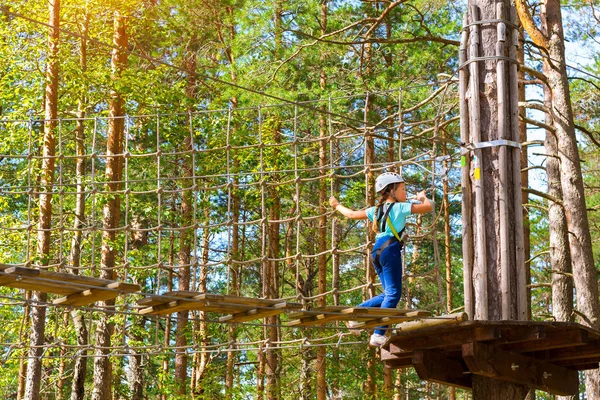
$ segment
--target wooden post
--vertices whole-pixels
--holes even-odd
[[[470,320],[474,318],[473,287],[472,273],[473,267],[472,215],[471,210],[471,184],[469,168],[471,161],[471,154],[464,149],[461,155],[462,210],[463,260],[464,297],[465,311],[468,315]],[[466,97],[468,82],[468,72],[465,64],[467,60],[467,49],[469,32],[467,28],[468,22],[466,14],[463,23],[464,27],[461,36],[461,41],[459,53],[459,64],[464,67],[459,70],[460,127],[461,143],[464,145],[469,142],[468,107],[468,103]]]
[[[474,185],[475,195],[476,247],[476,251],[478,263],[478,269],[475,284],[475,300],[478,305],[475,309],[474,319],[488,320],[487,276],[486,234],[485,227],[483,187],[483,182],[481,178],[482,156],[482,149],[476,149],[474,159]],[[477,62],[470,63],[470,129],[472,142],[476,145],[481,141],[480,92],[479,66]],[[470,28],[470,37],[469,58],[472,59],[479,57],[480,32],[479,25],[474,24]],[[471,23],[479,21],[479,10],[477,6],[471,6]]]
[[[510,274],[511,260],[509,246],[509,212],[508,201],[509,195],[508,168],[508,150],[507,146],[500,146],[498,150],[499,152],[499,181],[500,187],[498,193],[500,219],[499,217],[500,233],[499,239],[500,243],[501,283],[501,300],[502,306],[501,313],[503,321],[511,319],[511,307]],[[507,139],[507,134],[508,128],[507,124],[508,120],[506,113],[507,105],[507,92],[506,61],[499,59],[497,61],[497,87],[498,109],[498,135],[499,139]],[[506,40],[506,25],[502,22],[498,22],[497,27],[496,55],[500,57],[504,56],[504,51]],[[496,4],[496,16],[498,20],[503,20],[505,16],[503,1]]]
[[[517,298],[517,320],[529,320],[529,298],[527,288],[527,274],[524,249],[525,245],[524,229],[519,228],[524,226],[522,196],[521,160],[522,149],[512,148],[512,167],[514,192],[513,192],[515,235],[515,258]],[[510,84],[510,113],[512,140],[516,142],[520,142],[520,123],[518,110],[519,92],[517,56],[519,44],[519,29],[513,27],[511,33],[511,44],[509,48],[509,57],[512,61],[509,66]],[[515,8],[511,7],[510,17],[511,21],[514,25],[519,24]]]

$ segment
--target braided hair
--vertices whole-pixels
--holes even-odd
[[[395,191],[399,183],[393,183],[386,186],[380,193],[380,197],[376,206],[374,216],[374,220],[372,226],[372,230],[377,233],[379,233],[379,223],[378,218],[379,212],[381,208],[385,203],[389,196],[395,197]]]

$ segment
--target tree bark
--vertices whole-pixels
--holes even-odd
[[[523,224],[516,224],[514,218],[516,212],[522,212],[512,200],[516,191],[521,191],[519,175],[521,159],[510,156],[513,148],[506,146],[476,149],[470,168],[473,189],[470,207],[475,211],[472,218],[474,251],[473,274],[475,294],[475,319],[487,320],[516,319],[520,312],[517,274],[522,265],[517,265],[519,246],[516,239]],[[469,142],[474,144],[501,139],[514,140],[518,135],[518,124],[512,116],[517,111],[517,102],[509,94],[515,90],[513,83],[517,76],[513,76],[508,62],[500,59],[472,63],[468,90],[470,119],[469,128]],[[470,57],[504,57],[510,55],[511,33],[510,25],[499,23],[472,26],[470,38]],[[527,387],[480,376],[473,375],[473,399],[524,399],[528,391]],[[510,6],[509,1],[469,0],[469,22],[498,19],[509,22]]]
[[[328,187],[326,179],[327,173],[327,144],[326,139],[328,135],[327,126],[327,121],[324,114],[320,112],[319,117],[319,131],[320,135],[319,148],[319,163],[321,179],[319,181],[319,212],[318,243],[318,251],[320,255],[318,257],[318,293],[321,294],[327,292],[327,229],[328,223],[326,203],[327,205],[327,191]],[[316,363],[317,375],[317,400],[325,400],[327,396],[326,363],[326,347],[322,346],[317,348],[317,359]],[[321,35],[325,35],[327,28],[327,0],[322,0],[320,14]],[[320,88],[323,93],[326,88],[327,76],[323,65],[320,71]],[[326,307],[326,297],[320,297],[317,303],[319,307]],[[321,56],[321,61],[324,62],[324,52]]]
[[[38,235],[37,252],[42,266],[49,265],[50,251],[52,211],[52,197],[55,167],[55,151],[56,145],[55,132],[57,124],[57,115],[59,68],[58,55],[60,32],[60,0],[52,0],[48,1],[49,13],[48,52],[46,70],[45,109],[43,156],[40,182]],[[42,356],[44,352],[46,307],[43,303],[47,301],[47,294],[40,292],[33,292],[32,297],[30,346],[25,387],[25,398],[29,400],[36,400],[40,398]]]
[[[556,321],[573,321],[573,286],[571,260],[567,225],[565,213],[562,203],[558,203],[548,200],[548,217],[551,222],[549,228],[550,261],[552,272],[552,313]],[[553,132],[546,131],[545,149],[547,156],[546,169],[548,184],[548,194],[559,201],[563,199],[560,178],[560,164],[556,137]],[[548,88],[544,88],[546,106],[551,108],[551,95]],[[552,126],[552,116],[546,115],[546,123]]]
[[[124,116],[124,101],[118,91],[112,88],[109,104],[109,112],[106,169],[107,190],[112,193],[108,198],[104,206],[100,278],[114,280],[116,275],[115,269],[117,252],[114,243],[116,236],[116,230],[119,226],[120,220],[120,196],[123,162]],[[108,314],[102,313],[96,329],[96,347],[94,362],[94,382],[92,394],[92,400],[108,400],[112,399],[111,383],[112,379],[112,366],[108,355],[110,351],[112,334],[114,327],[110,321]],[[113,42],[115,47],[111,54],[112,81],[117,81],[127,65],[127,54],[120,49],[127,49],[128,42],[125,17],[115,11]],[[114,306],[114,300],[99,302],[99,307],[109,310]]]
[[[87,102],[85,88],[80,95],[78,102],[77,120],[75,132],[75,141],[77,157],[76,162],[76,170],[77,190],[73,237],[71,243],[70,255],[71,265],[71,273],[79,274],[82,244],[82,231],[85,219],[85,189],[84,178],[86,165],[85,160],[85,121]],[[71,390],[71,400],[83,400],[85,393],[85,380],[87,369],[87,351],[84,351],[75,361]],[[72,310],[71,315],[76,332],[78,346],[88,346],[88,332],[82,312],[78,310]],[[80,66],[83,75],[87,70],[87,39],[89,20],[89,14],[85,12],[80,26],[82,37],[80,43]]]

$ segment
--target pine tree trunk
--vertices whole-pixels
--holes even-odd
[[[57,112],[59,68],[58,55],[60,20],[60,0],[50,0],[48,3],[49,9],[48,58],[46,69],[45,109],[45,117],[42,166],[40,183],[39,208],[38,254],[42,265],[48,265],[50,258],[50,250],[52,211],[52,199],[55,165],[55,153],[56,143],[55,136]],[[42,362],[41,357],[44,351],[46,307],[43,303],[47,301],[47,294],[34,291],[32,295],[31,328],[29,358],[27,366],[27,374],[25,386],[25,399],[30,400],[36,400],[40,398],[41,374]]]
[[[76,163],[76,171],[77,189],[74,225],[74,231],[70,249],[71,273],[79,274],[82,244],[82,230],[85,219],[85,189],[84,178],[86,165],[85,160],[85,136],[86,96],[87,92],[83,89],[78,102],[77,120],[75,132],[77,158]],[[87,367],[87,350],[75,359],[71,389],[71,400],[83,400],[85,394],[84,389]],[[78,310],[72,310],[71,315],[75,329],[78,346],[88,346],[88,332],[82,312]],[[87,70],[87,37],[89,22],[89,14],[85,13],[81,25],[82,38],[80,44],[80,65],[83,75]]]
[[[240,267],[237,263],[240,259],[240,242],[239,237],[240,207],[240,197],[238,193],[239,178],[236,174],[239,170],[240,166],[240,162],[238,158],[234,156],[233,163],[233,186],[231,190],[232,235],[231,242],[231,252],[230,257],[232,261],[230,265],[231,281],[231,289],[234,296],[241,296],[241,271]],[[230,24],[229,35],[228,36],[230,43],[222,43],[226,46],[226,53],[230,67],[230,75],[232,83],[237,83],[237,76],[235,72],[235,58],[230,44],[234,41],[236,33],[234,19],[234,11],[233,7],[226,7],[227,16]],[[235,384],[235,373],[234,366],[237,359],[237,352],[232,351],[227,353],[227,370],[225,386],[226,390],[226,399],[230,400],[234,397],[232,392]],[[234,343],[231,348],[235,348],[235,343],[237,342],[238,330],[236,325],[230,325],[228,338],[230,343]],[[236,96],[232,96],[230,100],[232,113],[237,109],[238,104],[238,100]],[[237,126],[234,121],[231,137],[235,139],[237,131]]]
[[[177,313],[176,335],[175,382],[178,395],[185,396],[187,392],[187,372],[188,360],[186,351],[189,314],[189,310],[182,310]],[[193,228],[186,228],[181,230],[179,252],[178,291],[190,291],[190,265],[192,248],[194,244],[194,235]],[[193,48],[188,48],[185,68],[188,72],[186,82],[186,94],[188,103],[191,104],[195,100],[197,80],[195,75],[196,63],[196,56]],[[183,183],[193,184],[193,138],[186,134],[183,151],[187,153],[182,159]],[[191,187],[183,188],[180,213],[182,227],[192,227],[193,219],[193,195]],[[194,46],[195,39],[191,38],[189,46]],[[192,107],[188,105],[188,112],[192,112]]]
[[[120,194],[116,193],[121,189],[123,158],[124,121],[122,117],[124,113],[124,101],[116,90],[112,89],[109,104],[109,114],[107,142],[106,176],[108,191],[116,194],[109,196],[104,206],[100,278],[114,280],[116,275],[115,270],[117,252],[113,245],[116,238],[116,230],[120,223]],[[92,400],[112,400],[112,365],[108,356],[111,345],[111,338],[114,328],[107,313],[102,313],[96,329],[96,348],[94,362],[94,378],[92,396]],[[113,42],[116,47],[112,52],[111,60],[112,78],[115,82],[126,67],[127,59],[127,54],[117,49],[127,49],[126,18],[115,12]],[[114,305],[114,300],[99,302],[99,308],[105,307],[108,309]]]
[[[567,225],[563,203],[548,201],[548,219],[553,222],[549,225],[550,259],[552,274],[552,314],[557,321],[573,321],[573,281],[570,275],[572,270]],[[560,163],[556,137],[553,132],[546,131],[545,150],[547,155],[546,168],[548,183],[548,195],[559,201],[563,199],[560,178]],[[546,106],[551,108],[551,96],[548,88],[544,88]],[[546,123],[552,126],[552,117],[547,114]]]
[[[71,400],[83,400],[85,397],[85,382],[87,367],[87,357],[84,356],[88,353],[83,351],[82,356],[75,358],[73,377],[71,388]],[[87,346],[88,342],[88,331],[83,317],[80,311],[76,310],[72,310],[71,315],[74,325],[77,338],[77,344],[80,346]]]
[[[578,311],[584,316],[580,322],[595,329],[600,329],[600,306],[598,296],[597,272],[594,265],[581,166],[575,133],[565,56],[561,9],[559,0],[549,0],[546,4],[545,20],[547,31],[547,47],[549,59],[544,58],[544,68],[552,94],[552,113],[557,136],[557,143],[559,150],[561,183],[572,259]],[[600,398],[600,371],[596,370],[585,371],[586,381],[586,392],[589,398]]]
[[[326,179],[327,173],[327,142],[324,140],[328,137],[327,125],[327,121],[324,114],[319,114],[319,130],[321,140],[319,142],[319,163],[321,179],[319,181],[319,212],[318,243],[318,251],[319,255],[317,260],[318,266],[318,293],[321,294],[327,292],[327,229],[328,223],[326,203],[327,205],[327,191],[328,187]],[[317,376],[317,400],[324,400],[327,398],[326,361],[326,347],[322,346],[317,348],[317,358],[316,362]],[[321,29],[321,34],[324,35],[327,29],[327,0],[321,0],[321,7],[320,21]],[[323,66],[320,72],[320,89],[324,92],[326,88],[327,77]],[[319,307],[326,307],[326,297],[320,297],[317,303]],[[324,54],[320,59],[324,62]]]
[[[207,226],[203,231],[202,243],[201,247],[202,251],[202,258],[200,266],[200,273],[198,285],[198,290],[203,293],[207,290],[208,265],[209,261],[210,243],[210,232]],[[210,359],[208,353],[202,351],[200,357],[200,361],[197,368],[194,387],[195,392],[199,394],[203,394],[203,384]],[[198,314],[197,332],[195,336],[199,338],[200,345],[204,346],[208,345],[208,326],[206,320],[206,312],[201,310]],[[210,225],[210,209],[205,208],[204,213],[204,218],[206,226]]]
[[[28,365],[26,357],[21,357],[19,364],[18,389],[17,387],[17,400],[21,400],[24,398],[27,372],[27,365]],[[22,332],[29,332],[31,304],[30,306],[31,296],[31,291],[25,291],[25,305],[22,320]]]

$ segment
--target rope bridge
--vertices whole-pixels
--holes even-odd
[[[37,280],[52,277],[59,297],[40,303],[56,308],[55,319],[62,312],[58,305],[74,307],[93,316],[103,312],[123,316],[123,332],[128,320],[145,318],[157,297],[170,298],[189,269],[189,292],[262,299],[274,304],[254,304],[258,309],[286,302],[285,312],[302,307],[306,314],[322,299],[333,308],[293,319],[277,326],[309,326],[313,329],[340,329],[336,327],[312,326],[305,322],[319,314],[338,314],[372,294],[377,286],[368,271],[372,236],[362,222],[338,220],[321,197],[335,195],[358,208],[372,199],[372,175],[388,170],[400,171],[414,193],[426,186],[434,199],[441,197],[441,181],[457,180],[457,151],[455,118],[456,94],[453,82],[417,85],[399,90],[292,104],[122,117],[124,131],[122,154],[106,154],[110,117],[62,118],[57,121],[54,181],[50,187],[40,186],[43,119],[0,120],[0,230],[0,261],[4,266],[0,284],[30,290],[36,285],[5,276],[7,272],[35,268],[43,270]],[[405,307],[420,306],[434,312],[443,309],[444,299],[436,225],[442,214],[441,206],[433,214],[411,224],[407,253],[414,255],[405,272]],[[53,194],[50,255],[43,261],[36,252],[39,213],[37,197],[48,192]],[[103,213],[106,203],[116,198],[120,203],[119,225],[110,229],[116,238],[108,244],[103,238]],[[101,270],[102,249],[108,246],[115,251],[114,284],[96,281]],[[17,289],[3,288],[1,304],[6,307],[23,306],[32,302]],[[194,310],[191,318],[218,323],[243,322],[253,327],[251,315],[213,319]],[[120,159],[123,179],[108,186],[105,170],[110,159]],[[327,290],[319,294],[315,285],[321,262],[327,264]],[[145,347],[149,355],[177,349],[160,344],[158,333]],[[238,348],[241,343],[211,344],[195,351]],[[323,342],[339,346],[348,333],[338,332]],[[115,306],[97,308],[93,303],[118,296]],[[20,343],[6,343],[8,358],[14,349],[26,347],[22,332]],[[128,345],[112,346],[110,355],[127,355]],[[157,333],[170,313],[152,317]],[[419,298],[427,284],[437,289],[433,298]],[[83,288],[65,293],[65,277]],[[288,342],[306,346],[306,336]],[[12,311],[22,319],[24,307]],[[269,266],[274,266],[276,272],[268,277]],[[82,352],[76,345],[67,349]]]

